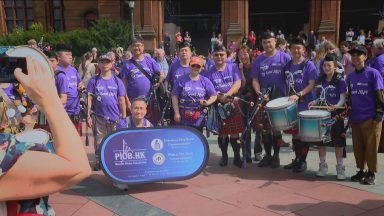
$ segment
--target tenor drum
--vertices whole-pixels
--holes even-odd
[[[331,141],[331,113],[327,111],[321,110],[308,110],[306,111],[299,112],[299,132],[300,140],[306,142],[316,142],[316,143],[320,142],[327,143]]]
[[[288,100],[289,97],[280,97],[282,98],[278,98],[271,101],[266,104],[266,111],[268,115],[271,126],[274,130],[286,130],[291,129],[295,127],[297,123],[297,102],[291,101]]]

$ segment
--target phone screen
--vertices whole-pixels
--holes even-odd
[[[27,74],[27,67],[26,58],[24,57],[14,57],[4,56],[0,56],[0,83],[18,83],[18,82],[14,75],[14,70],[17,68],[21,68],[23,73]]]

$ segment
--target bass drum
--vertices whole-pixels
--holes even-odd
[[[54,72],[52,68],[48,59],[43,52],[38,49],[27,46],[18,46],[14,47],[8,47],[7,51],[5,51],[5,53],[7,56],[14,57],[25,57],[29,56],[33,58],[35,60],[42,64],[45,69],[50,71],[50,72],[53,78],[54,74]],[[4,49],[4,47],[1,47],[1,49]]]
[[[15,47],[7,47],[9,48],[1,47],[0,49],[7,49],[4,53],[8,56],[15,57],[25,57],[29,56],[40,63],[44,68],[44,69],[49,71],[53,78],[54,72],[48,59],[43,52],[38,49],[27,46],[17,46]],[[38,111],[38,116],[34,117],[33,116],[33,121],[38,123],[33,127],[36,128],[40,128],[49,131],[49,127],[47,121],[43,112],[42,111]]]

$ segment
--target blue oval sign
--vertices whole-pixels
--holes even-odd
[[[200,132],[193,128],[180,126],[173,127],[145,128],[130,129],[117,131],[106,136],[102,142],[101,147],[101,163],[104,173],[115,181],[123,183],[134,184],[161,181],[173,181],[189,179],[199,174],[205,167],[207,163],[209,155],[209,147],[206,139]]]

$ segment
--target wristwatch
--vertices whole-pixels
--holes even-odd
[[[301,92],[299,92],[295,94],[298,98],[301,98],[302,94],[301,96]]]

